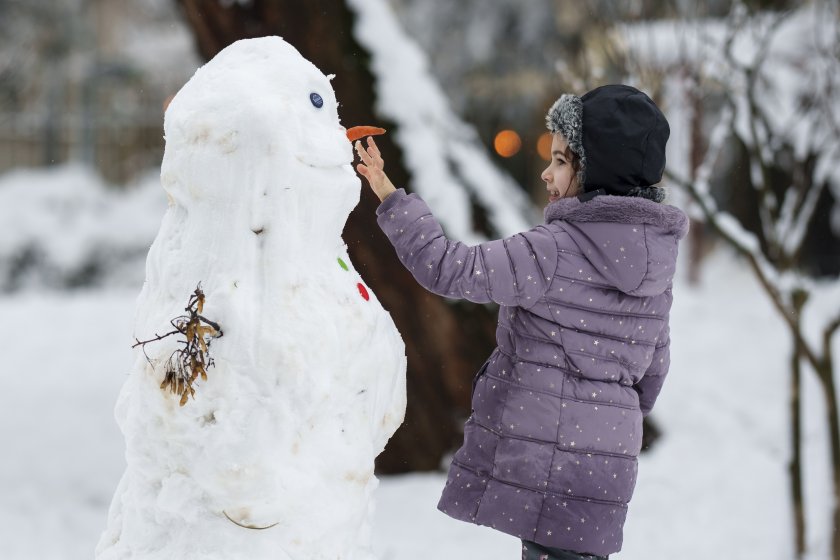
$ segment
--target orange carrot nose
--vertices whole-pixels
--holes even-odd
[[[379,135],[383,134],[387,131],[382,128],[370,126],[356,126],[349,128],[346,132],[347,138],[352,142],[367,136]]]

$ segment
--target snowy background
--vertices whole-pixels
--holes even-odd
[[[651,452],[641,454],[638,482],[626,524],[624,549],[612,557],[704,559],[721,555],[735,559],[790,559],[792,554],[786,462],[789,455],[788,414],[788,339],[783,327],[747,268],[724,250],[717,250],[704,265],[700,286],[685,285],[686,251],[682,251],[672,314],[673,352],[671,373],[653,415],[665,433]],[[4,358],[0,378],[0,558],[7,560],[71,560],[91,558],[94,545],[104,527],[108,505],[124,466],[124,443],[112,416],[115,399],[131,363],[131,328],[135,301],[142,279],[137,277],[106,288],[63,291],[39,287],[0,296],[0,335]],[[445,479],[443,472],[381,477],[374,538],[383,557],[392,560],[475,558],[506,560],[518,557],[518,541],[493,530],[454,521],[434,508]],[[113,214],[122,218],[112,224],[140,246],[150,243],[165,204],[162,192],[141,183],[122,198],[91,194],[89,204],[106,210],[66,229],[58,217],[39,221],[39,234],[67,254],[83,255]],[[806,514],[810,522],[809,545],[812,560],[828,558],[829,515],[827,438],[823,401],[811,375],[805,375]],[[44,188],[79,180],[79,170],[73,167],[49,172],[30,172],[8,177],[0,190],[0,207],[6,212],[12,202],[8,194],[34,184]],[[39,215],[36,195],[16,205],[20,214]],[[827,287],[815,308],[836,308],[837,294]],[[8,239],[20,226],[4,213],[0,239]],[[120,215],[123,202],[145,200],[147,210]]]
[[[96,160],[108,178],[80,163],[37,169],[8,162],[22,156],[1,145],[0,154],[0,364],[0,560],[88,560],[106,522],[107,508],[124,467],[124,443],[113,417],[114,402],[130,368],[134,305],[142,283],[145,257],[166,206],[154,150],[120,171],[102,165],[103,145]],[[749,269],[726,249],[717,248],[704,262],[697,285],[687,285],[688,246],[682,245],[672,313],[672,367],[652,417],[664,433],[651,450],[640,455],[639,476],[626,524],[623,549],[613,559],[716,558],[782,560],[793,558],[793,537],[787,465],[790,456],[789,395],[789,335]],[[576,61],[556,61],[559,77],[535,81],[558,46],[533,39],[545,36],[552,20],[551,2],[539,0],[528,17],[517,0],[500,1],[496,12],[479,0],[464,0],[456,9],[439,2],[392,0],[406,27],[430,54],[431,64],[453,108],[444,105],[440,91],[429,97],[445,117],[511,111],[522,105],[504,102],[510,94],[529,106],[543,107],[562,88],[585,88],[572,74]],[[504,534],[452,520],[434,508],[446,478],[443,468],[438,472],[380,477],[374,538],[382,558],[401,560],[473,558],[508,560],[519,558],[519,542]],[[100,54],[121,58],[152,79],[144,88],[170,94],[200,65],[187,30],[174,22],[171,3],[161,0],[126,3],[131,9],[100,28]],[[808,366],[803,367],[805,493],[808,560],[827,560],[831,530],[827,436],[824,399]],[[36,60],[28,42],[38,28],[6,16],[0,1],[0,77],[25,85],[24,99],[50,96],[29,83],[62,73],[61,79],[81,79],[85,67],[76,51],[46,63]],[[145,107],[142,115],[121,115],[149,122],[149,135],[160,142],[161,96],[133,97],[139,89],[133,83],[109,97],[121,109]],[[808,309],[825,317],[805,316],[805,323],[817,327],[840,306],[840,288],[836,282],[817,286]],[[567,38],[581,25],[599,21],[593,11],[575,20],[573,9],[556,23]],[[500,56],[491,39],[509,34],[510,21],[518,21],[519,43]],[[7,91],[0,96],[0,142],[11,127]],[[460,35],[447,26],[424,24],[428,19],[459,17]],[[49,9],[40,14],[52,26],[66,17],[64,11]],[[506,119],[476,124],[483,139]],[[95,157],[79,147],[65,159],[94,162]],[[428,200],[438,214],[450,210],[443,201]],[[383,3],[353,0],[359,11]],[[465,43],[468,56],[452,56]],[[835,355],[840,354],[840,336],[835,336]],[[464,78],[465,68],[482,70]],[[522,67],[510,76],[502,68]],[[524,67],[522,60],[530,60],[538,69]],[[19,61],[21,73],[7,72]],[[116,180],[131,169],[131,180]]]

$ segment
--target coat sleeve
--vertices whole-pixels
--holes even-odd
[[[446,238],[441,227],[424,201],[416,193],[406,194],[405,189],[399,189],[387,196],[377,209],[377,222],[394,247],[399,259],[425,289],[444,297],[462,299],[478,303],[494,302],[502,305],[530,307],[546,293],[558,263],[558,249],[553,232],[544,226],[538,226],[526,232],[472,246]]]
[[[661,390],[670,367],[670,334],[669,317],[667,316],[653,354],[651,363],[642,378],[633,386],[639,396],[640,408],[644,418],[650,413]]]

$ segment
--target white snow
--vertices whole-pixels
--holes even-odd
[[[96,555],[99,560],[143,559],[369,560],[373,497],[378,481],[373,472],[374,460],[403,419],[406,401],[404,344],[390,317],[354,269],[340,234],[350,212],[358,203],[361,184],[352,167],[352,147],[338,118],[337,103],[329,79],[281,38],[238,40],[201,68],[169,104],[164,123],[166,145],[160,176],[170,204],[147,258],[146,281],[137,301],[133,337],[146,340],[171,330],[170,320],[181,313],[199,282],[206,296],[202,315],[219,324],[225,335],[211,343],[214,365],[183,408],[178,396],[159,390],[170,354],[179,347],[177,336],[148,344],[119,369],[130,371],[116,402],[116,418],[126,441],[126,470],[116,490]],[[274,528],[260,532],[233,523]]]
[[[665,431],[655,450],[640,457],[639,478],[627,521],[624,548],[611,559],[673,558],[703,560],[724,554],[729,558],[787,560],[793,557],[786,461],[790,455],[788,415],[788,340],[784,327],[745,266],[721,250],[705,264],[701,288],[686,287],[682,270],[677,274],[672,319],[672,369],[652,416]],[[0,436],[4,458],[0,463],[0,556],[5,560],[89,560],[106,518],[107,504],[124,468],[124,442],[112,417],[113,405],[131,367],[131,322],[136,290],[109,290],[64,294],[33,293],[0,299],[0,336],[5,354],[0,395]],[[387,560],[476,558],[506,560],[518,557],[517,540],[489,529],[455,521],[434,509],[445,479],[442,472],[381,477],[373,529],[374,551]],[[810,560],[829,560],[830,498],[824,490],[828,484],[828,454],[823,399],[810,371],[806,369],[804,392],[806,494]],[[836,309],[839,293],[819,291],[817,309]],[[193,535],[199,547],[203,530]]]
[[[134,283],[142,272],[144,259],[167,204],[156,172],[121,190],[107,186],[99,176],[84,166],[71,164],[47,169],[18,169],[0,176],[0,222],[3,233],[0,237],[0,289],[27,289],[62,286],[73,283],[73,279],[94,268],[98,271],[96,284],[123,285]]]

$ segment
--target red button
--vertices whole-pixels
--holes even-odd
[[[360,293],[363,298],[367,301],[369,300],[369,295],[365,287],[360,283],[358,283],[357,286]]]

